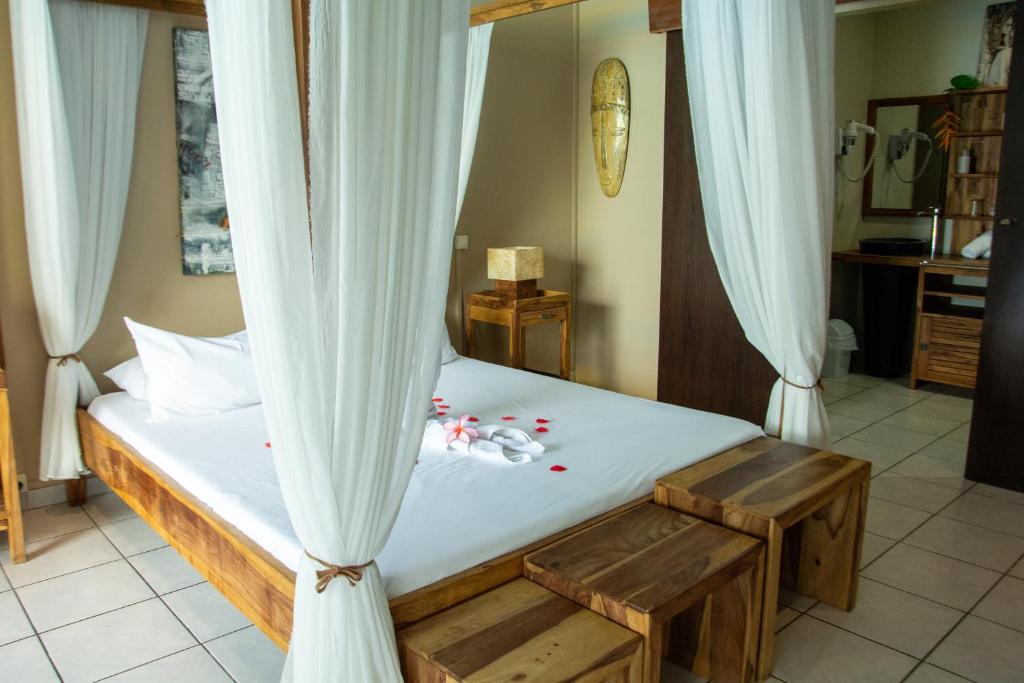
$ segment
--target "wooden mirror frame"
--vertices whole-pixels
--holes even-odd
[[[868,100],[866,124],[873,128],[877,126],[878,108],[883,107],[938,104],[943,104],[949,101],[948,94],[874,99]],[[872,168],[863,179],[861,216],[917,217],[920,210],[910,209],[899,209],[873,208],[871,205],[874,175],[878,162],[877,157]],[[874,148],[878,138],[870,135],[865,148],[865,159],[869,158]],[[944,204],[945,198],[945,173],[943,171],[939,194],[940,204]],[[937,152],[944,165],[947,152],[939,147],[938,143],[934,143],[934,149],[933,156]],[[930,136],[931,131],[922,131]]]

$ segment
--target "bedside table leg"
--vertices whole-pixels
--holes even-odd
[[[509,358],[511,367],[517,369],[523,369],[524,363],[525,328],[519,315],[514,315],[511,326],[509,329]]]
[[[468,305],[467,307],[463,327],[463,355],[470,358],[474,358],[473,340],[474,322],[469,314]]]
[[[560,378],[567,381],[570,377],[570,314],[567,307],[566,315],[560,324]]]

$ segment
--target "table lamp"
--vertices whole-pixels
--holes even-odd
[[[503,299],[519,300],[537,296],[537,280],[544,276],[544,260],[542,248],[529,246],[513,246],[515,247],[487,248],[487,277],[495,281],[495,290]]]

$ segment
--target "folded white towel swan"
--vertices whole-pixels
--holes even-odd
[[[503,425],[483,425],[476,428],[481,438],[500,444],[507,449],[531,455],[539,455],[545,451],[544,445],[536,441],[527,433],[520,429]]]
[[[467,443],[457,439],[446,445],[446,440],[449,432],[445,430],[441,421],[434,419],[429,419],[425,428],[423,441],[425,446],[442,447],[495,464],[503,465],[531,463],[534,456],[544,452],[544,446],[533,440],[524,430],[498,425],[473,425],[480,436]]]

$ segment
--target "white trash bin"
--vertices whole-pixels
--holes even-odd
[[[838,378],[845,377],[849,372],[852,351],[857,350],[858,346],[853,328],[846,322],[840,319],[830,319],[828,325],[827,343],[822,372],[822,376],[826,378]]]

